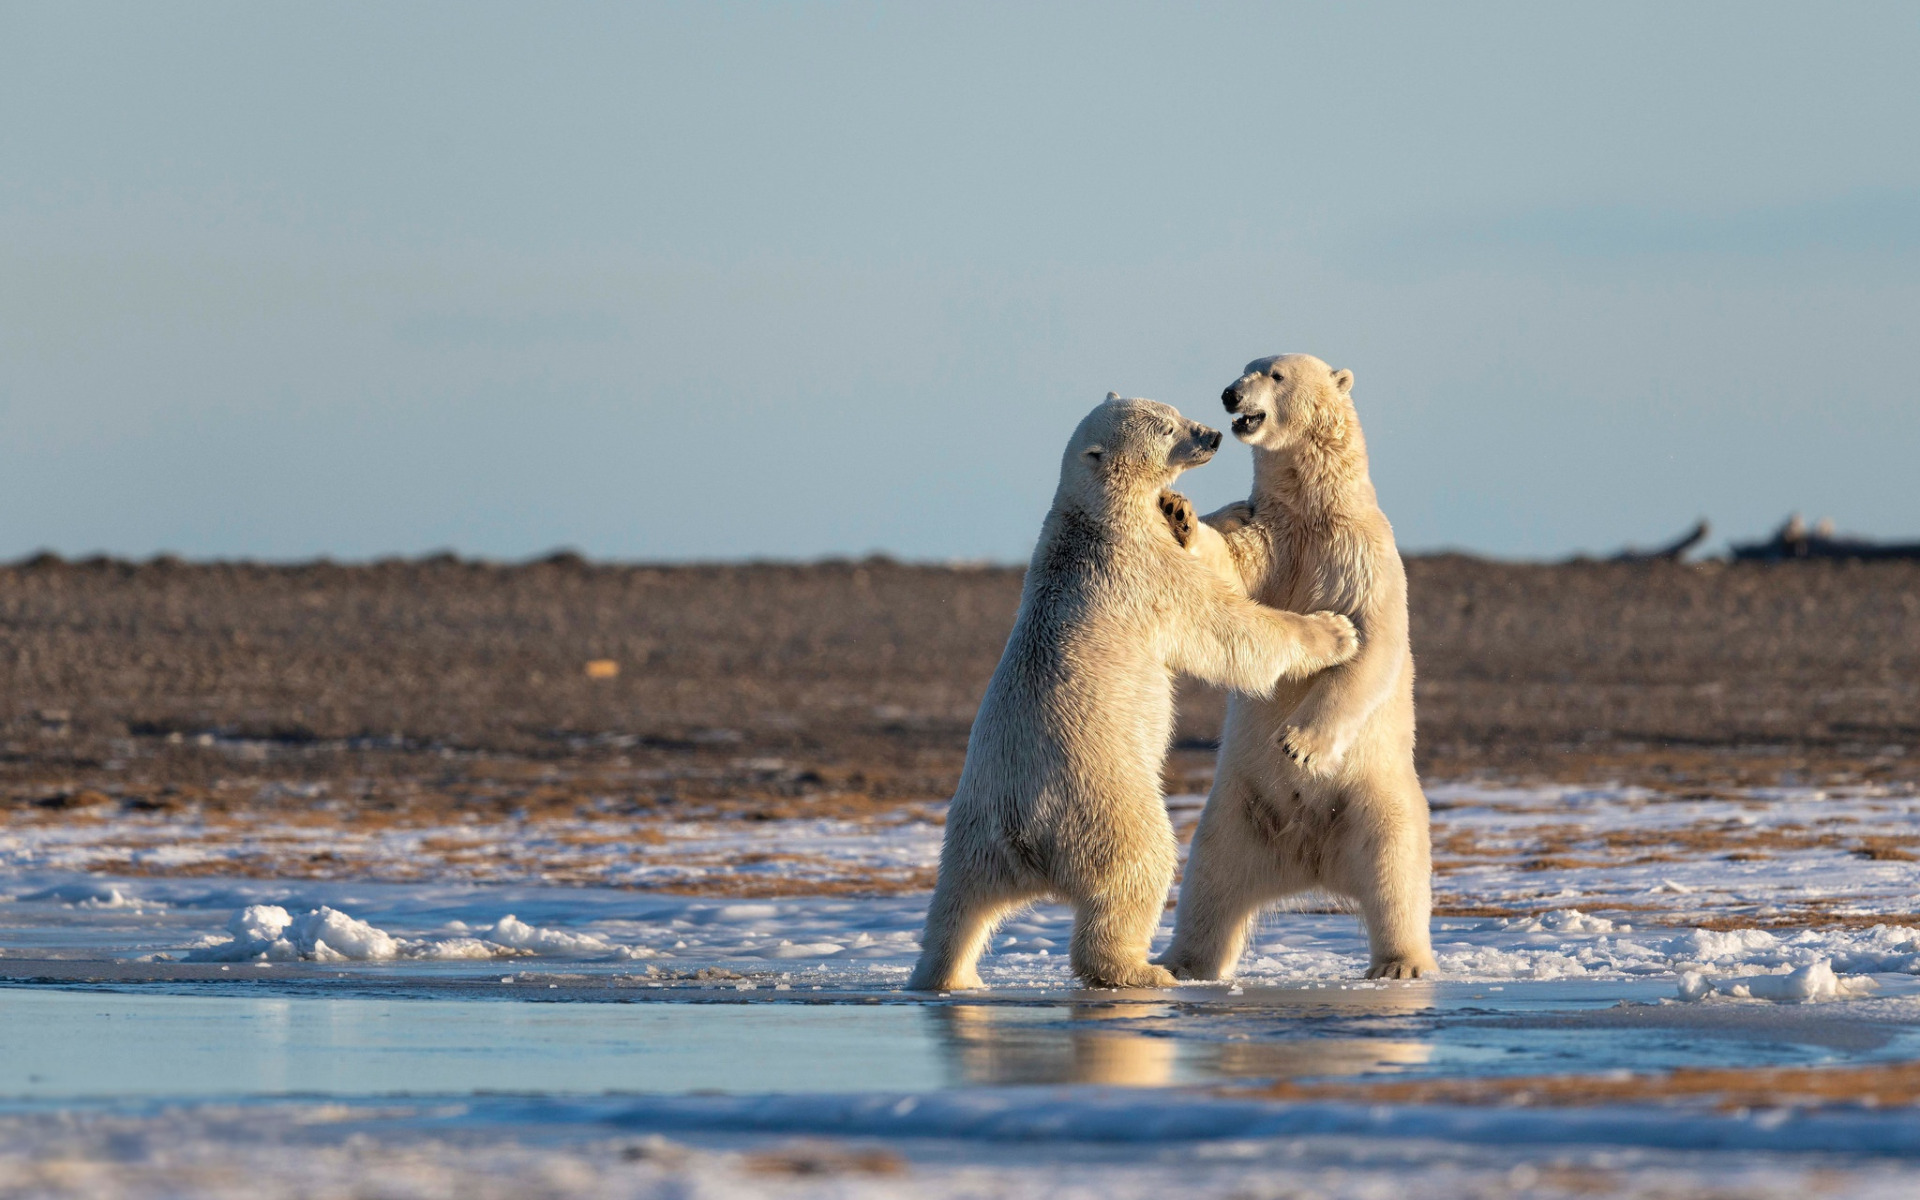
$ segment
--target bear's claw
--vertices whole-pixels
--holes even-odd
[[[1310,774],[1329,774],[1339,767],[1340,756],[1329,746],[1323,745],[1320,738],[1307,729],[1290,726],[1282,729],[1275,739],[1277,746],[1288,758]]]
[[[1406,959],[1394,959],[1372,965],[1366,973],[1367,979],[1395,979],[1408,980],[1420,978],[1424,972],[1435,969],[1430,965],[1425,965]]]
[[[1182,494],[1169,490],[1163,490],[1159,497],[1159,507],[1176,542],[1184,548],[1190,547],[1198,525],[1198,518],[1190,501]]]

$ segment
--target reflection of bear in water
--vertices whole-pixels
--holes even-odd
[[[1120,1006],[1104,1003],[1074,1006],[1036,1021],[1033,1009],[1000,1005],[954,1004],[929,1006],[926,1010],[957,1082],[966,1086],[1003,1086],[1081,1084],[1120,1086],[1163,1086],[1173,1083],[1175,1060],[1181,1047],[1175,1039],[1141,1031],[1133,1018],[1166,1011],[1162,1005]]]
[[[1222,1004],[1107,1001],[1044,1006],[958,1003],[929,1006],[923,1011],[956,1083],[967,1086],[1061,1085],[1162,1086],[1211,1078],[1276,1080],[1358,1075],[1424,1065],[1433,1057],[1427,1022],[1381,1019],[1414,1017],[1434,1009],[1432,994],[1425,988],[1382,988],[1369,991],[1259,992]],[[1389,1025],[1412,1036],[1380,1036]]]
[[[1176,844],[1162,799],[1162,769],[1172,730],[1174,674],[1180,670],[1229,687],[1266,695],[1281,676],[1298,677],[1352,656],[1355,638],[1345,617],[1284,613],[1257,605],[1172,538],[1159,495],[1182,470],[1209,460],[1221,436],[1160,403],[1111,397],[1081,421],[1064,455],[1058,488],[1028,569],[1016,623],[976,717],[960,782],[948,813],[939,876],[911,988],[939,991],[981,986],[975,965],[994,927],[1009,911],[1044,896],[1061,897],[1076,907],[1069,962],[1092,985],[1139,987],[1170,984],[1172,975],[1145,960],[1176,864]]]
[[[1252,500],[1214,513],[1197,530],[1196,553],[1209,562],[1228,561],[1257,601],[1294,611],[1329,609],[1351,617],[1362,641],[1357,657],[1308,681],[1284,683],[1268,695],[1235,694],[1229,702],[1215,782],[1195,837],[1181,892],[1174,939],[1162,961],[1184,977],[1211,979],[1230,974],[1240,956],[1250,921],[1262,905],[1291,892],[1315,887],[1357,901],[1370,933],[1372,977],[1409,978],[1431,970],[1429,817],[1413,761],[1414,701],[1405,573],[1370,480],[1365,445],[1350,394],[1353,375],[1304,354],[1256,360],[1223,395],[1237,435],[1256,450]]]

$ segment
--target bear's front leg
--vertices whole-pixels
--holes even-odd
[[[1396,638],[1394,629],[1362,629],[1358,655],[1344,664],[1319,676],[1305,697],[1273,737],[1277,747],[1308,775],[1326,777],[1341,772],[1348,752],[1362,734],[1365,725],[1393,691],[1410,663],[1404,649],[1404,634]]]
[[[1223,535],[1231,535],[1251,525],[1255,519],[1256,513],[1252,505],[1245,501],[1236,501],[1224,506],[1206,517],[1204,522]]]

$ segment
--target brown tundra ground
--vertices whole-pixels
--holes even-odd
[[[17,817],[108,811],[310,809],[344,821],[437,820],[449,814],[692,813],[758,818],[879,811],[944,799],[958,776],[971,717],[1017,608],[1020,569],[906,565],[884,560],[797,565],[607,566],[561,556],[519,567],[440,559],[347,566],[37,561],[0,569],[0,802]],[[1511,564],[1440,555],[1410,560],[1422,769],[1428,780],[1617,781],[1670,790],[1730,784],[1908,782],[1920,779],[1920,564]],[[1222,703],[1209,689],[1189,688],[1168,770],[1170,791],[1205,791]]]

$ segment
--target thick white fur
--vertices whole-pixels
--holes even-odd
[[[1252,597],[1277,609],[1341,611],[1352,619],[1361,637],[1359,655],[1308,681],[1284,683],[1269,695],[1240,694],[1230,697],[1215,782],[1198,827],[1182,885],[1173,940],[1161,962],[1183,977],[1213,979],[1232,974],[1259,908],[1289,893],[1317,888],[1356,901],[1370,931],[1371,977],[1410,978],[1435,969],[1430,942],[1431,879],[1428,807],[1414,768],[1414,674],[1403,563],[1369,477],[1365,445],[1350,393],[1353,375],[1304,354],[1256,360],[1223,396],[1237,417],[1235,433],[1255,448],[1253,497],[1205,518],[1195,540],[1205,562],[1230,559]]]
[[[939,876],[911,989],[947,990],[982,986],[975,966],[995,926],[1010,912],[1043,896],[1060,897],[1076,908],[1069,962],[1089,985],[1128,987],[1169,985],[1171,973],[1146,961],[1150,938],[1165,906],[1178,855],[1162,797],[1162,772],[1172,730],[1174,674],[1182,672],[1263,696],[1281,679],[1302,677],[1354,654],[1353,630],[1344,616],[1285,613],[1256,604],[1173,539],[1157,496],[1182,469],[1210,459],[1221,437],[1163,404],[1112,397],[1082,420],[1064,454],[1059,485],[1031,560],[1015,625],[973,725],[963,774],[948,812]]]

